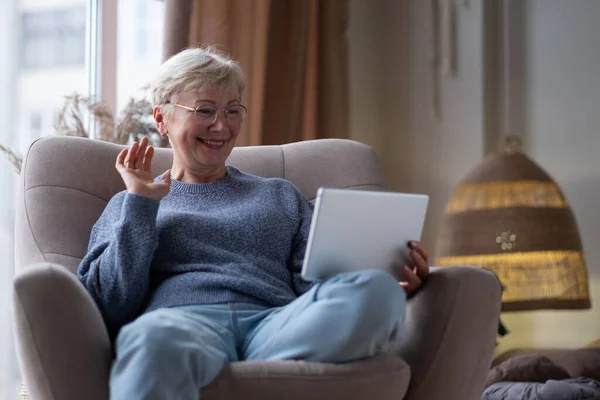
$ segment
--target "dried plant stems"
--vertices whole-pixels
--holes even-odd
[[[75,93],[65,96],[65,100],[58,114],[54,125],[55,135],[89,137],[89,133],[85,128],[87,118],[91,116],[94,122],[98,124],[98,139],[109,142],[120,144],[127,144],[131,140],[138,141],[147,136],[154,147],[168,147],[168,141],[162,140],[155,126],[152,115],[153,109],[152,104],[144,99],[130,99],[116,119],[109,106],[102,101],[97,101],[90,97]],[[0,144],[0,151],[5,154],[19,174],[21,170],[22,157],[9,147]]]
[[[7,157],[9,162],[12,164],[18,174],[21,170],[22,160],[22,156],[21,156],[16,153],[10,148],[0,144],[0,151],[4,152],[5,153]]]

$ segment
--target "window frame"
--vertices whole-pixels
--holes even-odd
[[[117,109],[117,49],[118,27],[118,0],[89,0],[88,25],[88,38],[89,48],[86,65],[89,81],[88,93],[94,98],[104,101],[115,116]],[[90,121],[89,137],[96,138],[97,126]]]

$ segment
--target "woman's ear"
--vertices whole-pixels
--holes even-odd
[[[161,136],[165,136],[169,133],[168,132],[165,122],[166,118],[165,112],[161,106],[154,106],[153,109],[153,115],[157,129],[161,135]]]

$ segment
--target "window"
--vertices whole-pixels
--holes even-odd
[[[23,11],[20,18],[21,44],[22,51],[20,57],[22,68],[43,68],[73,66],[83,67],[85,60],[85,44],[86,21],[85,16],[86,12],[85,3],[83,6],[37,11]]]
[[[3,112],[3,127],[0,131],[0,143],[24,155],[32,141],[39,137],[53,133],[56,116],[63,104],[65,96],[75,93],[86,95],[95,91],[114,108],[119,109],[124,106],[130,97],[141,95],[140,88],[147,85],[161,62],[164,3],[159,0],[0,0],[0,108]],[[13,342],[13,332],[11,316],[11,291],[14,272],[14,232],[15,193],[18,176],[4,154],[0,152],[0,213],[0,242],[3,250],[0,254],[0,399],[17,399],[21,382]],[[104,27],[104,32],[95,32],[94,27]]]
[[[135,53],[137,59],[143,60],[147,57],[148,53],[148,0],[136,0],[136,12]]]
[[[117,44],[119,57],[117,61],[117,109],[121,110],[131,97],[138,97],[144,95],[143,90],[149,83],[162,61],[164,2],[156,0],[119,0],[118,11],[118,29]]]
[[[30,116],[29,121],[30,119],[30,130],[32,133],[36,133],[39,135],[41,131],[42,123],[42,118],[40,114],[41,113],[33,112]]]

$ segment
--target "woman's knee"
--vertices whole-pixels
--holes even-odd
[[[365,270],[348,273],[347,280],[352,283],[352,303],[363,313],[369,314],[373,313],[393,319],[398,318],[404,318],[406,303],[406,296],[404,291],[397,280],[393,276],[386,272],[381,270]]]
[[[144,314],[122,328],[117,337],[116,346],[117,354],[122,350],[134,348],[139,351],[154,353],[158,352],[169,353],[170,348],[176,344],[178,339],[182,339],[182,337],[191,335],[191,333],[186,331],[182,326],[174,321],[169,311],[160,309],[146,314]]]
[[[149,368],[158,371],[165,375],[176,373],[180,378],[186,374],[190,376],[193,382],[200,387],[211,381],[219,372],[228,359],[234,360],[238,357],[235,352],[235,343],[227,333],[210,321],[197,318],[191,318],[178,310],[170,309],[161,309],[143,315],[123,328],[117,337],[116,348],[117,361],[116,366],[117,370],[121,369],[126,365],[132,365],[140,369]]]

